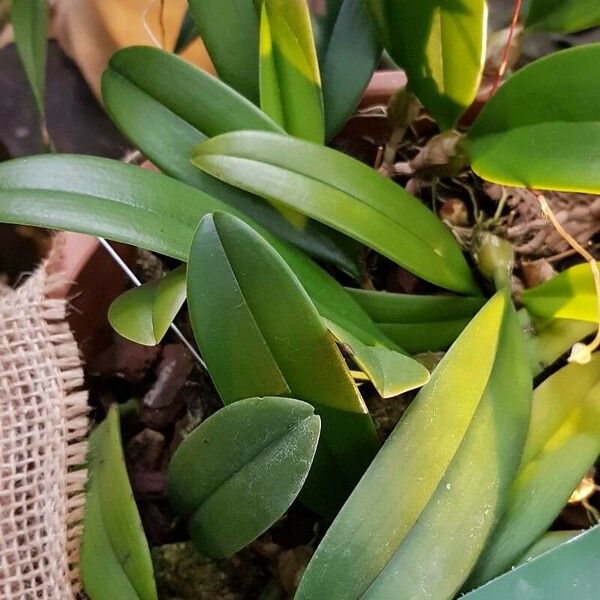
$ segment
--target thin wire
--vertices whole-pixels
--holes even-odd
[[[101,237],[97,237],[100,243],[131,281],[138,287],[142,285],[142,283],[138,278],[107,240]],[[186,347],[188,350],[201,366],[206,371],[206,365],[200,355],[175,324],[171,323],[170,328]]]

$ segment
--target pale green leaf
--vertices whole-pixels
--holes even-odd
[[[530,425],[519,471],[511,487],[504,512],[468,582],[470,588],[480,585],[513,566],[528,548],[552,523],[578,484],[600,454],[600,354],[596,353],[589,365],[569,364],[541,384],[534,392]]]
[[[312,32],[310,17],[306,0],[264,0],[261,15],[260,40],[260,103],[263,110],[292,135],[316,142],[324,142],[324,122],[320,74]]]
[[[371,247],[422,278],[452,290],[467,293],[477,293],[477,287],[459,246],[445,225],[418,200],[396,184],[360,162],[337,151],[294,138],[263,132],[233,132],[208,140],[199,146],[193,160],[196,166],[226,182],[303,213]]]
[[[446,600],[453,597],[473,567],[503,507],[504,496],[517,470],[528,424],[531,395],[531,380],[521,333],[510,300],[499,292],[477,315],[442,360],[399,423],[326,534],[302,578],[296,600],[405,600],[415,598]]]

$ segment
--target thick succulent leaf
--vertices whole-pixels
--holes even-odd
[[[531,395],[531,377],[516,316],[508,298],[501,292],[485,305],[438,365],[429,383],[421,390],[324,537],[305,573],[296,596],[297,600],[405,599],[426,597],[432,600],[446,600],[454,595],[473,567],[502,509],[504,496],[517,470],[528,423]]]
[[[17,50],[33,94],[39,116],[44,116],[45,77],[47,46],[47,40],[48,4],[47,0],[14,0],[11,5],[10,14]]]
[[[324,142],[324,122],[320,75],[312,32],[310,17],[306,0],[264,0],[261,13],[260,38],[260,107],[291,135],[317,142]]]
[[[455,320],[461,318],[472,318],[483,306],[486,300],[482,297],[465,297],[434,295],[420,295],[393,293],[389,292],[346,288],[348,292],[369,315],[376,323],[425,323],[429,322]]]
[[[116,161],[90,157],[62,155],[30,157],[0,164],[0,221],[69,230],[101,236],[157,252],[186,261],[196,226],[202,217],[217,210],[229,212],[247,220],[273,245],[295,272],[323,316],[341,325],[368,344],[381,344],[395,349],[395,345],[383,335],[365,313],[348,295],[342,286],[303,254],[272,236],[239,212],[207,194],[167,177]]]
[[[174,52],[178,53],[185,49],[187,46],[199,36],[199,30],[188,10],[185,15],[180,28],[179,34],[174,47]]]
[[[193,160],[196,166],[226,182],[298,211],[336,229],[373,248],[424,279],[456,291],[470,293],[477,292],[470,270],[456,242],[447,228],[419,201],[396,184],[362,163],[337,151],[301,140],[270,133],[245,131],[230,133],[208,140],[199,146]]]
[[[124,571],[114,551],[104,525],[100,503],[100,492],[97,480],[91,477],[87,487],[84,523],[84,529],[80,554],[80,569],[83,588],[89,600],[112,600],[116,598],[124,600],[139,600],[139,597]]]
[[[518,565],[526,564],[541,555],[553,549],[581,534],[583,530],[563,530],[559,531],[550,531],[545,534],[526,551],[521,559],[519,560]]]
[[[89,465],[89,482],[86,504],[81,562],[81,568],[83,587],[91,600],[111,600],[116,597],[129,599],[156,600],[157,596],[150,553],[127,474],[122,448],[118,408],[114,404],[109,410],[106,420],[95,429],[90,438]]]
[[[325,324],[357,365],[368,377],[380,395],[384,398],[394,397],[407,391],[421,387],[429,380],[430,375],[426,368],[418,362],[402,353],[384,347],[367,345],[363,343],[349,332],[332,322],[325,320]]]
[[[466,600],[505,600],[511,598],[522,600],[566,600],[589,600],[596,597],[600,582],[600,570],[598,566],[600,559],[600,527],[595,527],[572,540],[515,569],[495,580],[463,597]]]
[[[533,398],[531,421],[519,471],[509,493],[505,510],[488,543],[469,581],[471,588],[482,584],[513,566],[528,548],[552,523],[578,484],[600,453],[600,354],[596,353],[589,364],[581,365],[574,363],[563,368],[545,381],[536,389]]]
[[[362,95],[369,82],[381,56],[381,46],[374,27],[363,0],[330,0],[327,4],[326,24],[323,28],[317,47],[321,74],[325,120],[326,138],[330,139],[341,129],[358,105]]]
[[[186,276],[185,267],[181,266],[169,273],[161,280],[149,282],[127,291],[114,300],[109,308],[108,317],[112,327],[121,335],[126,338],[141,344],[151,346],[158,344],[164,336],[185,301],[186,295]]]
[[[258,104],[259,94],[259,20],[257,4],[254,0],[195,0],[189,0],[189,9],[198,27],[202,40],[221,79],[253,102]]]
[[[461,318],[452,320],[418,323],[376,323],[380,330],[390,339],[411,354],[442,351],[448,349],[469,323],[470,318]]]
[[[334,231],[289,210],[284,215],[264,200],[227,185],[195,168],[189,161],[196,147],[205,138],[230,131],[251,129],[283,132],[276,123],[245,98],[217,79],[170,53],[151,47],[130,47],[114,54],[102,79],[103,100],[112,119],[122,132],[163,172],[212,195],[249,216],[283,239],[287,240],[309,253],[334,264],[355,277],[358,276],[356,249],[347,247],[348,240]]]
[[[411,89],[431,113],[442,129],[452,129],[461,115],[476,97],[484,65],[487,27],[487,5],[485,0],[419,0],[366,0],[375,22],[384,46],[396,63],[406,71]]]
[[[188,307],[195,336],[217,390],[226,404],[249,396],[290,395],[312,404],[322,419],[323,434],[322,440],[334,460],[322,470],[328,479],[309,482],[326,499],[326,507],[318,506],[324,513],[344,499],[366,469],[378,446],[375,430],[366,407],[334,342],[301,284],[285,262],[269,244],[242,221],[224,213],[216,213],[201,220],[191,249],[188,270]],[[317,463],[325,458],[317,455]]]
[[[474,171],[485,179],[505,185],[578,192],[600,193],[600,104],[596,101],[600,93],[600,80],[597,76],[597,66],[600,61],[600,44],[591,44],[555,53],[534,62],[512,75],[485,106],[466,137],[466,146]]]
[[[600,322],[600,314],[598,314],[598,300],[590,265],[586,263],[565,270],[555,277],[535,287],[525,290],[522,295],[522,300],[529,313],[536,317],[555,318],[587,321],[596,323]]]
[[[529,8],[525,22],[526,29],[533,31],[546,31],[568,33],[579,31],[600,25],[600,4],[595,0],[530,0]]]
[[[225,132],[246,129],[282,131],[269,117],[247,99],[222,81],[171,53],[155,48],[143,46],[134,46],[118,51],[111,57],[107,71],[103,75],[103,98],[111,108],[118,110],[118,101],[122,99],[121,89],[125,89],[124,84],[134,87],[170,111],[199,132],[196,139],[196,144],[203,136],[211,137]],[[119,88],[119,80],[124,80]],[[133,117],[130,110],[128,116]],[[177,79],[177,85],[172,84]]]
[[[406,294],[400,294],[347,288],[348,292],[365,310],[385,335],[411,354],[423,352],[446,350],[455,340],[478,310],[483,306],[485,300],[480,297],[425,296]]]
[[[241,400],[220,410],[203,422],[183,440],[171,460],[169,467],[167,489],[170,501],[181,516],[187,520],[190,536],[195,545],[204,555],[215,558],[227,556],[246,546],[280,518],[298,495],[307,476],[316,451],[320,429],[320,421],[309,404],[294,399],[266,397]]]
[[[519,312],[524,330],[527,334],[526,341],[533,375],[537,376],[572,348],[573,345],[596,331],[597,325],[583,321],[564,319],[532,320],[524,309]]]

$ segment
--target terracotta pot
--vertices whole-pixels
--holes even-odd
[[[382,111],[368,111],[379,106],[386,107],[394,93],[400,88],[405,86],[407,82],[406,74],[400,70],[384,70],[375,72],[360,102],[357,113],[351,118],[336,138],[363,137],[371,139],[377,145],[385,143],[389,136],[389,124]]]
[[[71,307],[68,320],[85,360],[88,361],[111,343],[112,331],[106,315],[111,302],[129,287],[129,280],[104,249],[96,237],[72,232],[58,232],[53,240],[48,269],[49,273],[61,273],[65,281],[64,286],[55,290],[53,296],[67,298]],[[136,248],[127,245],[111,243],[126,263],[133,264],[136,256]]]
[[[362,110],[378,105],[387,105],[391,97],[399,88],[404,87],[407,83],[407,78],[403,70],[382,70],[375,72],[367,88],[359,105],[359,109]]]

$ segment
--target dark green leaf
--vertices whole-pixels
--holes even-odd
[[[166,333],[176,315],[185,301],[186,295],[186,276],[185,267],[180,266],[160,280],[147,283],[126,292],[113,301],[109,309],[108,318],[113,328],[124,337],[141,344],[151,346],[158,344]]]
[[[358,105],[362,95],[369,82],[381,56],[381,46],[363,0],[338,0],[328,2],[327,23],[318,47],[319,59],[322,83],[325,118],[326,138],[330,139],[341,129]]]
[[[122,450],[118,408],[114,404],[109,410],[106,420],[95,429],[90,438],[89,463],[89,482],[86,504],[81,560],[80,564],[84,589],[91,600],[113,600],[117,598],[147,600],[157,600],[157,593],[154,581],[151,557],[129,481]]]
[[[519,567],[463,597],[466,600],[505,600],[509,599],[528,600],[590,600],[596,597],[600,582],[600,570],[598,566],[600,559],[600,527],[596,527],[530,562]]]
[[[196,144],[203,138],[241,129],[251,129],[271,131],[282,131],[279,127],[257,107],[233,89],[215,77],[174,55],[156,48],[141,46],[124,48],[112,56],[107,70],[103,76],[103,99],[123,115],[117,101],[123,101],[122,93],[112,101],[112,97],[127,86],[135,88],[188,124],[196,130]],[[132,111],[127,111],[128,118],[133,118]]]
[[[589,263],[584,263],[565,270],[555,277],[535,287],[525,290],[522,295],[523,304],[533,316],[540,317],[580,320],[598,323],[600,319],[598,311],[598,301],[591,269]]]
[[[189,11],[187,11],[181,26],[179,34],[175,44],[174,51],[175,53],[179,53],[183,50],[193,41],[198,38],[199,34],[198,28],[195,23]]]
[[[35,100],[36,108],[41,119],[44,115],[45,75],[47,47],[47,35],[48,5],[47,0],[13,0],[11,7],[11,20],[13,27],[16,46]]]
[[[115,161],[105,159],[61,155],[25,158],[0,164],[0,221],[69,230],[98,235],[144,248],[186,261],[196,225],[203,216],[218,210],[245,217],[234,209],[204,193],[167,177]],[[380,331],[361,308],[348,295],[340,284],[299,251],[281,242],[247,219],[280,253],[300,280],[323,317],[327,318],[345,328],[364,343],[398,349]]]
[[[466,138],[466,147],[476,173],[485,179],[505,185],[568,191],[600,193],[600,104],[596,101],[600,93],[600,80],[597,76],[597,66],[600,62],[600,44],[592,44],[558,52],[530,64],[510,77],[483,109]]]
[[[302,138],[322,143],[324,138],[324,122],[320,74],[312,32],[310,17],[306,0],[264,0],[261,13],[260,42],[260,107],[290,134]]]
[[[189,0],[189,9],[197,25],[204,44],[221,79],[255,103],[258,103],[259,93],[259,78],[258,74],[259,60],[259,20],[256,2],[251,0]]]
[[[461,115],[476,97],[484,65],[487,27],[487,6],[485,0],[419,0],[366,0],[379,32],[382,42],[394,61],[406,71],[411,89],[429,110],[442,129],[452,129]]]
[[[471,319],[483,306],[486,300],[482,297],[467,297],[405,294],[349,288],[346,288],[348,292],[376,323],[424,323],[453,320],[464,318]]]
[[[485,300],[481,297],[422,296],[409,294],[400,294],[347,288],[349,293],[365,310],[387,337],[412,354],[422,352],[445,350],[452,344],[474,315],[483,305]]]
[[[470,588],[483,584],[513,566],[533,542],[540,537],[556,518],[575,488],[600,454],[600,354],[595,354],[591,362],[585,365],[571,364],[563,368],[545,381],[534,391],[531,421],[519,471],[511,487],[504,513],[487,543],[486,548],[469,580]]]
[[[595,0],[531,0],[524,26],[531,31],[547,31],[569,33],[586,29],[600,25],[600,4]]]
[[[466,317],[452,320],[417,323],[376,323],[380,330],[389,338],[408,352],[414,354],[425,352],[433,352],[446,350],[456,339],[469,323],[470,319]]]
[[[263,200],[225,184],[195,168],[189,161],[196,146],[207,137],[241,129],[252,129],[282,131],[277,125],[248,100],[217,79],[172,54],[155,48],[143,47],[130,47],[115,53],[102,80],[103,100],[112,119],[124,134],[162,171],[215,197],[249,216],[283,239],[287,240],[309,253],[334,264],[355,277],[359,275],[354,248],[346,248],[348,239],[327,228],[296,213],[290,222],[290,210],[283,214]]]
[[[425,598],[436,600],[452,598],[473,567],[503,507],[504,497],[517,470],[528,424],[531,395],[531,377],[516,316],[508,298],[501,292],[485,305],[438,365],[429,383],[421,390],[324,537],[301,581],[296,600],[375,600]]]
[[[477,289],[468,266],[456,242],[447,228],[419,201],[399,186],[358,161],[334,150],[289,137],[269,133],[244,131],[226,134],[206,141],[197,149],[193,162],[200,168],[226,182],[298,211],[334,228],[375,249],[426,280],[459,292],[476,293]]]
[[[182,517],[186,519],[192,541],[203,554],[215,558],[229,555],[246,546],[280,518],[297,496],[308,474],[317,446],[320,429],[320,421],[309,404],[288,398],[267,398],[243,399],[220,410],[203,422],[181,443],[170,462],[167,488],[170,501]]]
[[[188,305],[195,336],[217,390],[226,404],[251,396],[275,395],[294,396],[313,405],[322,419],[323,443],[332,456],[324,468],[324,457],[317,455],[317,469],[322,469],[327,480],[309,478],[310,487],[325,499],[325,509],[317,499],[319,510],[326,512],[346,497],[367,467],[378,446],[374,428],[366,407],[334,342],[302,286],[289,267],[268,243],[242,221],[224,213],[217,213],[202,220],[192,245],[188,270]]]
[[[519,561],[518,565],[526,564],[535,558],[555,548],[581,534],[583,530],[566,530],[562,531],[550,531],[545,534],[525,552],[523,556]]]

